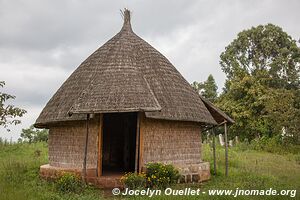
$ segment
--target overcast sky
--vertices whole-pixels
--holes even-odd
[[[132,25],[135,32],[167,57],[189,82],[196,81],[204,81],[210,73],[215,77],[220,92],[224,84],[225,76],[219,65],[219,56],[224,49],[236,36],[238,32],[260,24],[272,23],[280,26],[295,39],[300,39],[300,0],[294,0],[264,0],[250,1],[230,0],[222,1],[178,0],[174,1],[160,0],[129,0],[125,1],[73,0],[61,0],[57,1],[49,0],[0,0],[0,80],[6,81],[5,91],[16,96],[15,104],[29,111],[22,119],[22,124],[12,128],[11,133],[6,133],[4,129],[0,129],[0,137],[17,139],[22,128],[29,127],[35,120],[47,102],[59,87],[87,56],[116,34],[120,29],[123,22],[119,11],[125,7],[132,11]]]

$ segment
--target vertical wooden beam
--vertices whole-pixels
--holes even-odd
[[[228,144],[227,129],[227,122],[224,123],[224,127],[225,143],[225,176],[228,176]]]
[[[136,150],[135,155],[135,172],[137,173],[139,170],[139,156],[140,148],[139,150],[140,144],[140,121],[141,113],[137,113],[137,119],[136,134],[136,148],[135,152]]]
[[[87,114],[86,127],[86,136],[85,143],[84,154],[83,169],[83,179],[85,182],[86,178],[87,169],[86,171],[87,156],[88,146],[89,128],[89,122],[90,116],[91,115]]]
[[[99,119],[98,136],[98,152],[97,169],[97,177],[102,176],[102,163],[103,141],[103,115],[101,112]]]
[[[212,140],[213,144],[212,142],[213,150],[213,159],[214,171],[214,175],[216,175],[216,151],[215,136],[215,128],[212,128],[212,132],[213,142]]]
[[[143,131],[144,127],[144,118],[143,113],[140,113],[140,121],[139,130],[140,128],[139,135],[139,167],[138,165],[139,170],[137,170],[141,173],[142,172],[143,160],[144,144],[144,135]]]

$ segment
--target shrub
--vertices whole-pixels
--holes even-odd
[[[64,193],[75,192],[80,192],[84,188],[84,184],[79,177],[71,173],[63,173],[56,181],[55,185],[57,190]]]
[[[266,137],[261,137],[263,138],[256,139],[251,141],[250,146],[250,148],[256,150],[260,151],[264,151],[272,153],[278,153],[282,154],[289,153],[297,154],[299,151],[300,150],[299,145],[296,145],[288,143],[280,137],[270,137],[272,138]]]
[[[250,144],[252,148],[252,149],[260,151],[261,150],[269,152],[280,152],[281,150],[280,146],[281,147],[280,139],[279,139],[275,137],[271,138],[263,136],[264,137],[262,137],[258,139],[252,140]]]
[[[139,174],[135,173],[126,173],[125,175],[121,177],[121,181],[125,186],[126,187],[130,189],[138,189],[145,188],[146,186],[146,175],[143,173]]]
[[[149,163],[147,164],[146,165],[146,173],[139,173],[141,174],[133,173],[128,173],[124,175],[121,179],[121,181],[125,186],[126,187],[130,189],[139,189],[147,187],[150,188],[155,188],[164,189],[173,184],[177,182],[180,177],[179,171],[172,165],[171,164],[153,163]]]
[[[42,130],[34,128],[34,127],[32,124],[30,127],[26,129],[22,129],[22,132],[18,141],[21,142],[29,142],[29,143],[44,142],[42,141],[46,142],[48,141],[48,137],[49,133],[47,129],[42,129]]]
[[[146,170],[147,186],[151,188],[160,188],[164,189],[169,186],[177,182],[180,177],[179,171],[172,165],[168,164],[156,163],[148,163],[146,166]]]

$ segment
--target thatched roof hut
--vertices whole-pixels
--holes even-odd
[[[200,131],[202,126],[218,124],[202,99],[171,63],[167,58],[133,32],[130,21],[130,11],[125,9],[124,14],[124,23],[120,32],[93,53],[84,61],[80,65],[64,83],[49,101],[36,121],[35,127],[50,128],[49,143],[49,165],[41,167],[41,172],[45,177],[49,168],[78,170],[86,167],[91,171],[95,171],[94,175],[99,177],[112,169],[116,171],[140,171],[147,162],[157,161],[167,163],[172,163],[188,173],[193,167],[199,175],[199,179],[204,180],[209,177],[209,165],[201,160],[201,138]]]

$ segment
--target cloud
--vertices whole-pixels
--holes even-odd
[[[300,26],[298,26],[300,15],[298,11],[300,4],[299,0],[283,1],[260,0],[250,1],[230,0],[226,1],[208,0],[187,0],[170,1],[164,0],[142,1],[137,0],[107,1],[88,0],[84,1],[76,0],[64,0],[58,1],[42,0],[12,1],[0,0],[0,80],[5,80],[7,84],[4,90],[17,96],[16,104],[27,109],[29,113],[22,119],[24,123],[12,130],[17,136],[22,127],[26,127],[33,123],[45,104],[59,87],[84,59],[119,31],[122,25],[120,10],[127,6],[132,12],[132,24],[134,31],[167,57],[189,82],[205,80],[209,74],[213,74],[221,91],[226,77],[219,67],[219,56],[224,49],[236,36],[239,31],[261,24],[272,23],[279,25],[295,39],[300,39]],[[0,137],[3,137],[4,132],[0,130]]]

